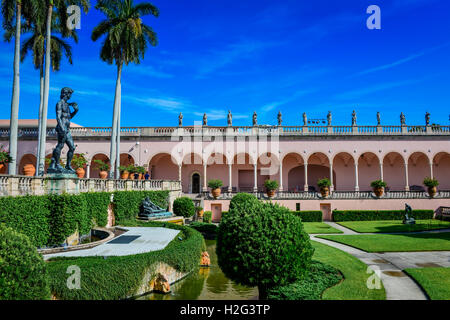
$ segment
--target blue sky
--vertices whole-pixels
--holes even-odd
[[[183,112],[185,125],[193,125],[195,120],[200,122],[205,111],[208,115],[210,125],[225,126],[227,110],[233,111],[233,125],[251,125],[252,113],[257,111],[259,124],[275,124],[278,111],[282,111],[284,125],[302,125],[302,112],[307,112],[309,118],[325,118],[328,110],[332,111],[334,125],[350,125],[352,109],[357,110],[359,124],[376,125],[376,111],[381,111],[382,124],[399,125],[399,112],[405,112],[407,124],[424,124],[424,113],[430,111],[432,123],[448,125],[450,110],[450,4],[443,0],[332,1],[328,0],[303,1],[295,0],[270,1],[176,0],[155,0],[151,2],[160,9],[160,17],[145,17],[144,21],[158,33],[159,46],[149,48],[143,61],[139,66],[131,65],[124,69],[122,83],[122,126],[178,126],[178,113]],[[79,44],[73,44],[74,58],[73,67],[64,61],[60,72],[51,74],[49,118],[54,118],[60,88],[68,86],[76,90],[72,99],[80,105],[80,112],[73,121],[85,126],[111,126],[116,74],[116,67],[101,61],[99,55],[101,42],[93,43],[90,38],[92,30],[104,17],[92,7],[90,12],[82,17]],[[39,103],[39,72],[34,70],[29,56],[21,67],[21,95],[19,116],[23,119],[37,118]],[[1,100],[0,119],[9,119],[12,84],[13,43],[1,42],[0,47]],[[377,4],[381,9],[381,30],[370,30],[366,28],[367,6]]]

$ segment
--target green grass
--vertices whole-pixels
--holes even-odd
[[[368,289],[366,284],[369,277],[374,275],[367,273],[367,267],[364,263],[347,253],[329,246],[314,241],[310,241],[315,249],[313,259],[331,266],[339,270],[344,277],[344,280],[340,283],[326,290],[322,295],[322,299],[329,300],[385,300],[386,296],[384,288],[378,289]]]
[[[344,233],[341,231],[336,229],[325,223],[321,222],[303,222],[304,227],[306,232],[309,234],[321,234],[319,233],[326,234],[331,234],[336,233],[334,234]]]
[[[317,237],[341,243],[369,252],[402,252],[425,251],[445,251],[450,250],[450,232],[443,233],[414,234],[392,235],[381,234],[369,235],[329,235],[319,236]]]
[[[432,219],[434,220],[416,220],[416,225],[405,225],[400,221],[392,221],[394,220],[386,221],[353,221],[339,222],[337,223],[356,232],[363,233],[386,233],[409,232],[430,230],[450,228],[450,221],[443,221]]]
[[[404,271],[416,280],[425,291],[429,297],[433,300],[450,300],[450,268],[423,268],[419,269],[413,268],[415,269],[405,269]]]

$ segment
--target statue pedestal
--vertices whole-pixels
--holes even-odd
[[[47,190],[49,194],[60,194],[64,193],[73,194],[78,194],[80,190],[79,189],[79,182],[78,178],[76,174],[60,173],[51,173],[44,176],[44,178],[48,180],[47,186]]]

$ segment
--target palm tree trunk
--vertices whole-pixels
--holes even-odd
[[[43,107],[44,85],[44,69],[43,60],[40,67],[40,102],[39,106],[38,125],[38,137],[42,136],[41,135],[42,127],[42,117]],[[40,163],[40,148],[41,146],[38,140],[38,147],[36,169],[37,167],[36,174],[37,176],[41,176],[45,173],[44,172],[45,167],[42,167]]]
[[[20,44],[21,22],[21,2],[17,0],[16,9],[16,22],[15,45],[14,66],[13,89],[11,105],[10,130],[9,150],[12,160],[9,164],[8,171],[10,175],[16,175],[17,157],[18,129],[18,114],[19,110],[20,88]]]
[[[116,86],[113,115],[112,130],[111,138],[110,153],[110,172],[109,176],[112,180],[115,176],[114,174],[116,167],[117,143],[118,125],[118,121],[119,111],[121,103],[121,80],[122,66],[123,66],[121,62],[119,62],[118,66]]]
[[[116,162],[115,166],[116,174],[115,178],[118,179],[120,179],[120,173],[119,169],[120,163],[120,141],[121,135],[120,137],[121,119],[121,101],[118,102],[120,102],[119,105],[118,118],[117,123],[118,121],[117,136],[117,144],[116,151],[117,153],[116,158]]]
[[[41,168],[45,166],[45,153],[47,130],[47,119],[48,109],[49,91],[50,73],[51,59],[50,55],[51,45],[51,26],[53,6],[52,1],[48,8],[47,22],[46,39],[46,45],[45,68],[45,74],[44,89],[43,104],[41,124],[41,130],[39,138],[39,167]]]

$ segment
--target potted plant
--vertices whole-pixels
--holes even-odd
[[[279,186],[277,181],[271,180],[266,180],[264,184],[265,188],[266,188],[266,192],[269,198],[273,198],[275,195],[275,193]]]
[[[436,195],[437,191],[437,187],[439,184],[438,180],[434,179],[435,178],[426,177],[423,182],[424,185],[428,188],[428,192],[430,197],[434,197]]]
[[[130,180],[134,180],[135,176],[135,174],[137,170],[136,166],[133,164],[132,164],[128,166],[129,178]]]
[[[385,182],[381,180],[376,180],[371,182],[371,186],[373,189],[374,194],[378,197],[380,197],[382,196],[384,192],[384,188],[387,186],[386,182]]]
[[[220,196],[221,192],[221,188],[223,184],[221,180],[217,179],[213,180],[210,180],[208,183],[208,187],[212,189],[211,194],[212,192],[213,197],[216,199]]]
[[[145,173],[146,171],[145,167],[141,166],[138,166],[137,168],[138,178],[139,180],[143,180],[144,178]]]
[[[102,160],[97,159],[93,161],[96,168],[100,171],[99,175],[101,179],[106,179],[108,176],[108,172],[110,168],[110,165]]]
[[[5,166],[12,161],[12,159],[10,155],[9,156],[9,152],[5,151],[3,146],[0,146],[0,171]]]
[[[197,215],[197,219],[202,218],[203,218],[204,211],[203,207],[199,206],[195,208],[196,210]]]
[[[119,170],[121,174],[121,179],[125,179],[124,180],[128,179],[129,175],[129,171],[128,170],[129,166],[119,166]]]
[[[74,155],[74,156],[71,163],[72,167],[76,170],[77,176],[80,178],[84,178],[85,174],[85,169],[84,169],[87,163],[87,161],[85,158],[84,154],[79,154],[81,155]]]
[[[328,178],[325,178],[318,180],[317,184],[320,190],[322,197],[324,198],[328,197],[330,192],[329,187],[331,186],[331,182]]]

